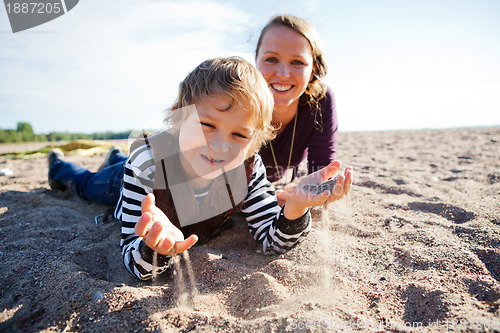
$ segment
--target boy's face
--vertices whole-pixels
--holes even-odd
[[[179,143],[181,154],[181,163],[188,179],[195,179],[199,177],[212,179],[224,172],[240,166],[248,155],[254,136],[254,130],[253,125],[249,118],[248,112],[229,96],[221,94],[211,96],[207,96],[195,105],[197,111],[191,111],[187,118],[175,126],[179,129]]]

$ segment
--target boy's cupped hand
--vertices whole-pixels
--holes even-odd
[[[320,193],[314,193],[314,191],[309,191],[305,190],[306,185],[314,185],[319,184],[329,179],[339,171],[342,164],[338,161],[334,161],[325,167],[309,175],[299,182],[297,186],[285,189],[286,195],[282,197],[286,199],[284,215],[289,219],[296,219],[303,215],[309,207],[317,206],[330,203],[340,199],[349,193],[352,184],[353,174],[351,166],[346,168],[344,174],[338,177],[332,190],[326,190]]]
[[[198,240],[197,235],[192,235],[185,239],[183,233],[174,225],[170,221],[163,211],[155,205],[155,197],[153,193],[149,193],[143,200],[141,204],[142,214],[135,226],[134,230],[137,235],[144,238],[142,239],[148,247],[162,255],[173,255],[177,253],[182,253],[194,245]]]

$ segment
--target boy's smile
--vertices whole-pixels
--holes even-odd
[[[219,160],[213,159],[213,158],[202,154],[202,157],[206,160],[211,164],[214,165],[220,164],[225,161],[223,160]]]
[[[225,93],[206,97],[196,104],[196,111],[191,111],[185,120],[176,125],[179,129],[179,145],[181,153],[181,164],[188,180],[197,180],[194,184],[201,187],[221,173],[235,168],[242,164],[245,159],[249,154],[249,150],[254,136],[254,130],[247,110]]]

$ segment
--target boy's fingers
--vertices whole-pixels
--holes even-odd
[[[164,239],[162,243],[158,245],[157,249],[159,254],[166,255],[173,255],[177,253],[181,253],[185,251],[194,245],[198,241],[198,237],[196,235],[192,235],[185,240],[179,241],[174,243],[173,238],[168,237]]]
[[[148,247],[149,247],[153,250],[157,248],[158,242],[159,244],[162,228],[162,227],[160,223],[154,223],[151,228],[143,239]]]
[[[347,195],[349,193],[352,183],[353,173],[351,168],[347,168],[345,172],[346,180],[345,179],[344,191],[345,189],[344,193]]]
[[[326,191],[322,193],[320,201],[320,204],[324,204],[332,194],[332,192],[328,191]]]
[[[148,212],[142,214],[135,226],[134,231],[138,236],[143,237],[147,234],[150,227],[150,223],[152,220],[152,214]]]
[[[308,193],[307,196],[307,200],[310,206],[318,206],[323,204],[327,201],[331,194],[331,192],[327,190],[324,191],[318,194]]]
[[[334,161],[330,163],[330,164],[323,168],[319,171],[321,176],[323,180],[329,179],[331,177],[340,169],[341,165],[342,164],[338,161]]]
[[[344,176],[339,176],[337,179],[337,180],[333,189],[333,194],[336,196],[341,196],[344,192],[345,180]]]
[[[141,208],[143,213],[146,212],[150,212],[152,213],[154,206],[155,201],[155,197],[153,193],[149,193],[143,200],[141,204]]]
[[[174,253],[174,248],[175,242],[173,238],[171,237],[166,237],[158,246],[157,250],[159,254],[166,255],[173,255]]]
[[[345,194],[344,195],[345,189],[345,177],[341,175],[341,176],[338,177],[330,195],[327,199],[326,202],[327,204],[333,202],[342,198]]]
[[[276,195],[278,202],[286,202],[288,195],[289,194],[285,191],[276,191]]]
[[[193,246],[198,240],[198,236],[193,234],[186,239],[182,241],[176,242],[174,246],[176,254],[177,253],[181,253],[187,250]]]

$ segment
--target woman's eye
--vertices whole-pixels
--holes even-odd
[[[278,62],[277,58],[273,57],[268,57],[270,58],[266,58],[265,61],[271,63],[276,63]]]
[[[294,65],[304,66],[305,64],[305,63],[299,60],[295,60],[291,63]]]

